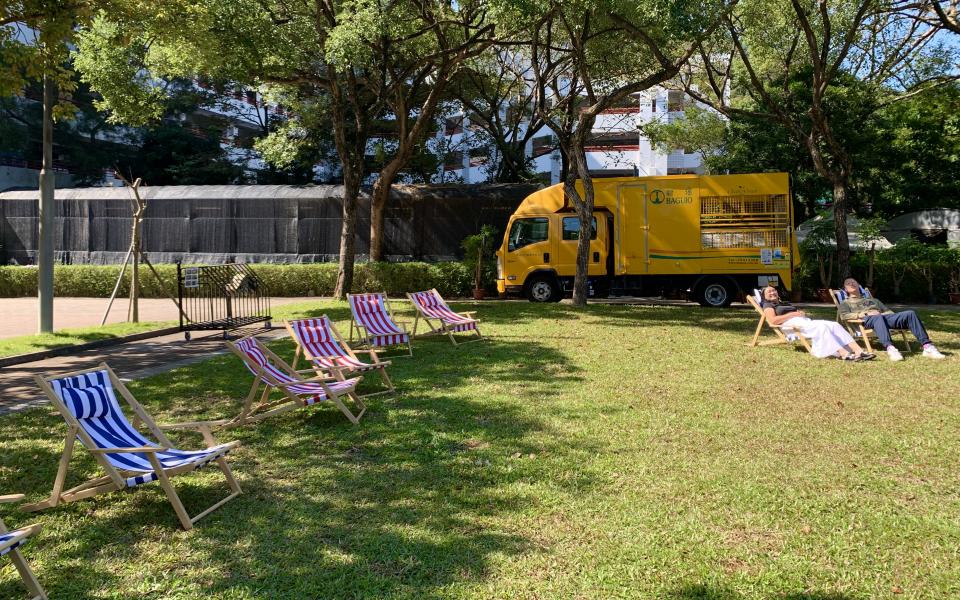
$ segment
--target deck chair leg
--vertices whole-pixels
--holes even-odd
[[[762,329],[765,323],[765,319],[761,318],[758,324],[756,329],[755,334],[749,345],[752,346],[757,346],[758,340],[761,335]]]
[[[193,523],[177,493],[171,483],[159,461],[154,453],[148,453],[147,456],[158,477],[158,482],[164,491],[184,529],[190,531],[193,527]]]
[[[395,387],[392,382],[387,373],[385,367],[381,366],[379,369],[380,374],[384,384],[388,387],[389,391],[394,391]]]
[[[231,470],[223,455],[215,460],[223,473],[228,485],[235,496],[236,495],[242,493],[242,491]]]
[[[458,344],[456,340],[452,329],[450,328],[446,328],[446,332],[453,345],[456,347]]]
[[[19,548],[15,548],[9,551],[9,555],[23,582],[28,591],[35,600],[38,599],[47,600],[47,595],[34,574],[28,563],[21,553]]]
[[[419,313],[415,318],[413,329],[411,335],[411,337],[415,337],[416,335],[417,330],[420,318]]]
[[[66,476],[76,440],[77,432],[75,428],[70,428],[65,438],[64,451],[59,464],[52,491],[50,496],[47,500],[36,503],[22,505],[20,509],[29,512],[55,507],[61,502]]]
[[[907,332],[903,330],[899,330],[905,345],[908,352],[913,352],[913,350],[906,333]]]
[[[863,339],[867,352],[873,353],[873,349],[868,336],[863,325],[861,323],[860,327],[861,335]]]
[[[355,416],[343,402],[340,396],[338,395],[331,396],[331,399],[338,408],[350,421],[353,425],[358,425],[360,419],[365,412],[366,408],[364,404],[355,393],[351,392],[348,394],[361,409],[359,414]]]

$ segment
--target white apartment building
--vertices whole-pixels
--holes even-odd
[[[632,96],[620,106],[606,110],[598,116],[590,144],[587,148],[587,161],[592,174],[597,177],[668,175],[703,172],[703,157],[699,152],[687,153],[681,150],[666,155],[654,148],[643,132],[643,126],[654,121],[669,122],[684,118],[684,107],[693,101],[681,91],[655,88]],[[444,118],[431,145],[435,152],[444,155],[446,159],[435,177],[434,182],[450,182],[477,183],[489,180],[489,151],[483,142],[484,133],[470,124],[470,116],[462,111]],[[560,153],[549,128],[545,127],[527,143],[526,155],[532,159],[537,175],[546,185],[560,182],[561,162]]]

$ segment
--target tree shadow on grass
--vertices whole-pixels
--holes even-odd
[[[523,404],[534,402],[549,412],[552,400],[580,377],[560,352],[533,342],[521,344],[488,341],[454,349],[445,338],[418,343],[415,359],[397,359],[390,373],[399,388],[396,396],[370,398],[368,414],[355,427],[330,405],[295,411],[260,424],[217,434],[219,440],[240,439],[244,444],[229,460],[246,493],[199,522],[195,531],[180,533],[172,510],[157,485],[57,507],[40,517],[56,535],[40,536],[35,542],[44,556],[37,574],[54,597],[89,597],[106,590],[137,594],[117,588],[140,577],[162,593],[186,595],[275,597],[440,598],[451,585],[469,585],[487,578],[495,561],[538,550],[521,532],[499,524],[503,516],[535,510],[539,498],[516,483],[543,475],[511,455],[550,452],[563,444],[563,432],[553,431]],[[135,395],[160,422],[223,416],[237,410],[253,376],[230,354],[130,385]],[[29,492],[33,502],[50,491],[59,453],[31,454],[31,439],[61,448],[64,425],[47,411],[34,411],[34,416],[15,416],[21,441],[1,461],[0,484]],[[218,470],[210,468],[172,480],[192,513],[223,497],[226,489]],[[79,450],[68,485],[98,473],[86,452]],[[183,434],[176,439],[183,448],[200,447],[197,437]],[[286,340],[271,345],[290,359],[294,345]],[[577,479],[576,486],[590,485],[589,476]]]

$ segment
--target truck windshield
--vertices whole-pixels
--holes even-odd
[[[515,220],[511,227],[508,244],[508,250],[512,251],[531,244],[544,241],[548,239],[548,218],[527,218]]]

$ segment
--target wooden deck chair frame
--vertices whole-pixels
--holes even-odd
[[[385,292],[374,292],[383,297],[384,305],[391,320],[404,333],[409,337],[407,342],[408,350],[407,355],[397,354],[390,355],[390,359],[403,356],[409,357],[413,357],[412,344],[412,336],[406,327],[406,322],[402,322],[397,319],[393,312],[390,300]],[[351,344],[353,343],[354,331],[356,329],[359,345],[368,348],[374,347],[364,327],[357,322],[351,309],[351,320],[349,334],[349,340]],[[360,294],[347,294],[349,304],[350,298]],[[402,347],[403,343],[391,345]]]
[[[61,503],[73,502],[105,493],[127,489],[125,478],[120,469],[109,462],[104,454],[111,453],[144,453],[153,467],[159,484],[165,493],[184,529],[189,530],[198,521],[241,494],[241,489],[225,459],[226,453],[240,445],[239,440],[224,444],[221,453],[213,460],[221,470],[231,491],[229,495],[191,518],[170,481],[172,477],[196,470],[202,464],[188,464],[172,468],[162,468],[155,452],[176,448],[165,434],[163,430],[191,429],[200,432],[208,448],[217,446],[210,429],[210,422],[200,422],[158,425],[133,396],[116,374],[106,363],[100,363],[97,367],[73,372],[49,376],[35,375],[35,380],[68,424],[64,451],[58,469],[52,493],[48,500],[21,507],[27,511],[41,510],[55,507]],[[114,390],[127,404],[134,413],[132,424],[142,423],[162,446],[137,448],[105,449],[98,447],[50,384],[52,380],[83,375],[106,370]],[[63,489],[76,441],[78,437],[107,475],[92,479],[68,490]]]
[[[239,415],[226,421],[221,427],[228,428],[241,426],[305,407],[302,397],[287,389],[292,383],[280,382],[250,359],[237,345],[248,338],[256,338],[256,335],[250,335],[235,341],[226,341],[227,346],[255,373],[253,385],[245,398]],[[331,380],[344,381],[342,374],[333,372],[331,377],[326,375],[304,378],[303,375],[315,373],[314,369],[296,370],[258,340],[258,346],[273,364],[298,381],[294,383],[318,383],[324,391],[327,397],[355,426],[366,412],[366,406],[362,400],[355,392],[355,386],[346,392],[336,393],[327,385]],[[341,399],[343,395],[349,396],[360,410],[355,416]],[[274,390],[280,390],[284,396],[280,399],[272,401],[268,398]],[[253,404],[259,392],[259,404]]]
[[[10,548],[5,555],[9,556],[33,600],[47,600],[47,595],[35,576],[29,564],[23,556],[18,545],[41,530],[41,525],[35,524],[26,527],[15,529],[21,533],[0,545],[0,551]],[[23,493],[10,495],[0,496],[0,503],[20,502],[24,499]],[[1,519],[0,519],[0,534],[10,533]]]
[[[871,336],[876,337],[875,331],[871,328],[866,327],[864,319],[842,319],[840,311],[841,309],[839,297],[838,297],[840,290],[834,289],[829,289],[830,296],[834,304],[837,311],[836,321],[844,325],[852,337],[862,339],[866,348],[867,352],[874,353],[870,340]],[[913,351],[905,330],[900,329],[896,330],[901,336],[908,352]],[[862,288],[868,293],[870,291],[866,288]]]
[[[411,293],[407,293],[406,295],[416,312],[416,316],[413,327],[412,336],[417,337],[418,324],[421,319],[430,327],[430,331],[420,335],[422,337],[436,335],[447,335],[454,346],[475,341],[479,341],[485,339],[479,329],[479,320],[474,317],[477,311],[465,311],[456,313],[472,320],[476,322],[477,326],[474,330],[478,335],[474,338],[465,340],[458,343],[455,337],[455,333],[451,327],[442,321],[429,317],[421,311],[420,306],[415,302]],[[442,298],[437,290],[434,288],[428,291],[433,292]],[[438,321],[439,325],[435,327],[432,321]]]
[[[391,393],[395,392],[395,388],[386,371],[386,367],[390,365],[389,361],[381,361],[373,348],[365,349],[355,349],[351,348],[328,315],[324,314],[318,318],[326,318],[330,324],[330,328],[337,342],[352,359],[362,362],[356,353],[369,354],[371,362],[371,366],[375,366],[387,390],[358,395],[361,399],[378,395]],[[298,346],[291,366],[295,371],[301,356],[308,361],[314,361],[315,357],[304,347],[300,344],[291,324],[291,321],[286,321],[285,326],[291,337]],[[319,376],[336,377],[334,371],[338,371],[342,380],[357,371],[349,366],[340,368],[314,364],[314,372]]]
[[[752,347],[785,344],[795,344],[795,341],[788,339],[788,333],[792,333],[808,352],[812,351],[810,343],[808,339],[800,333],[798,329],[789,327],[777,326],[770,323],[762,308],[753,295],[754,294],[746,294],[747,301],[754,309],[758,313],[760,318],[753,337],[747,345]],[[771,340],[759,341],[759,338],[765,325],[776,334],[777,339]]]

